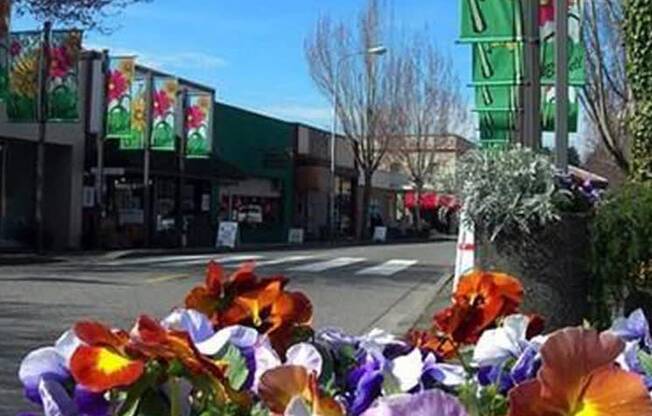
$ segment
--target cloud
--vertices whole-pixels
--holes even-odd
[[[295,104],[280,104],[264,107],[259,109],[260,112],[276,117],[290,121],[297,121],[318,126],[319,127],[326,127],[331,123],[332,117],[332,108],[321,106],[311,106]]]
[[[209,70],[222,68],[228,65],[227,61],[220,57],[202,52],[186,51],[188,52],[180,52],[162,53],[118,47],[109,47],[102,45],[88,43],[84,45],[87,49],[94,49],[99,50],[108,49],[111,55],[117,56],[122,55],[131,55],[136,56],[139,64],[153,68],[163,70],[172,70],[176,69],[189,70]]]

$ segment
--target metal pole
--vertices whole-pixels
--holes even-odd
[[[96,211],[96,244],[98,248],[102,248],[103,244],[102,228],[105,215],[104,198],[104,146],[106,134],[107,118],[107,111],[108,103],[106,95],[106,89],[102,89],[102,100],[101,129],[96,136],[97,168],[95,177]],[[103,50],[102,55],[102,74],[104,74],[105,80],[108,75],[109,67],[109,54],[108,50]],[[93,61],[91,60],[89,73],[93,74]],[[92,89],[93,80],[89,79],[88,82]]]
[[[567,173],[568,169],[568,116],[569,100],[568,95],[569,83],[568,60],[568,0],[555,0],[555,53],[556,57],[555,66],[556,77],[555,80],[555,104],[556,102],[555,130],[556,167],[563,173]]]
[[[525,84],[523,88],[523,102],[522,143],[527,147],[537,149],[541,147],[541,80],[540,57],[540,33],[538,12],[539,14],[539,0],[524,0],[524,33],[526,40],[524,43],[525,79]]]
[[[45,162],[45,147],[47,120],[47,83],[49,74],[50,58],[50,32],[52,26],[50,22],[44,22],[43,45],[40,61],[39,72],[39,86],[37,112],[38,130],[37,134],[38,138],[36,158],[35,175],[35,208],[34,217],[36,229],[36,249],[39,254],[43,253],[44,249],[44,232],[43,209],[44,176]]]
[[[145,247],[150,247],[151,241],[151,198],[150,175],[150,163],[152,124],[153,114],[152,115],[153,84],[153,76],[151,72],[146,75],[146,98],[147,120],[145,128],[145,135],[143,169],[143,209],[144,243]]]
[[[181,107],[182,133],[178,140],[178,177],[177,216],[179,235],[180,239],[179,243],[182,248],[187,247],[187,232],[183,212],[183,207],[185,179],[185,168],[186,146],[187,129],[186,114],[188,95],[187,90],[184,89],[181,93]]]
[[[330,147],[330,165],[329,188],[328,219],[329,232],[331,241],[334,241],[335,225],[335,211],[334,207],[335,201],[335,176],[336,164],[335,160],[336,154],[336,135],[337,121],[338,99],[338,92],[337,94],[339,71],[339,66],[342,61],[342,59],[336,63],[333,84],[333,114]]]

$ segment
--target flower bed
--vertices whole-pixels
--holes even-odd
[[[342,415],[539,416],[652,415],[652,401],[647,389],[652,387],[652,339],[644,315],[640,311],[615,323],[611,331],[600,333],[589,328],[568,328],[543,336],[543,318],[518,314],[524,288],[516,278],[504,274],[475,271],[463,277],[450,306],[434,315],[431,329],[415,330],[400,338],[376,329],[363,336],[352,336],[336,329],[312,330],[312,304],[304,294],[286,290],[288,280],[282,277],[258,278],[251,263],[227,277],[216,262],[208,265],[205,283],[186,294],[185,305],[160,321],[146,316],[139,317],[130,332],[112,328],[97,322],[79,322],[52,345],[28,353],[18,371],[28,399],[40,405],[46,416],[93,416]]]

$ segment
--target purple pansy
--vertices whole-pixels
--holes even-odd
[[[639,358],[639,352],[650,354],[652,351],[652,339],[650,335],[649,324],[647,319],[642,309],[637,309],[626,318],[620,318],[615,321],[611,329],[612,332],[623,339],[626,343],[625,349],[617,361],[622,367],[629,371],[642,375],[648,390],[652,390],[652,378],[646,373],[641,365]]]
[[[410,395],[404,394],[381,398],[370,408],[362,416],[429,416],[433,415],[442,416],[467,416],[468,414],[460,402],[454,397],[439,390],[429,390],[416,394]]]

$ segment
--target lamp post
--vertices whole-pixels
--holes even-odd
[[[380,56],[387,52],[387,48],[381,45],[377,45],[366,50],[348,54],[339,58],[335,65],[332,89],[333,93],[333,105],[332,124],[330,146],[330,176],[329,185],[330,191],[328,209],[328,217],[330,236],[331,240],[334,240],[335,228],[335,199],[336,191],[335,187],[336,169],[336,136],[337,122],[338,100],[338,89],[340,66],[345,60],[359,55]]]

